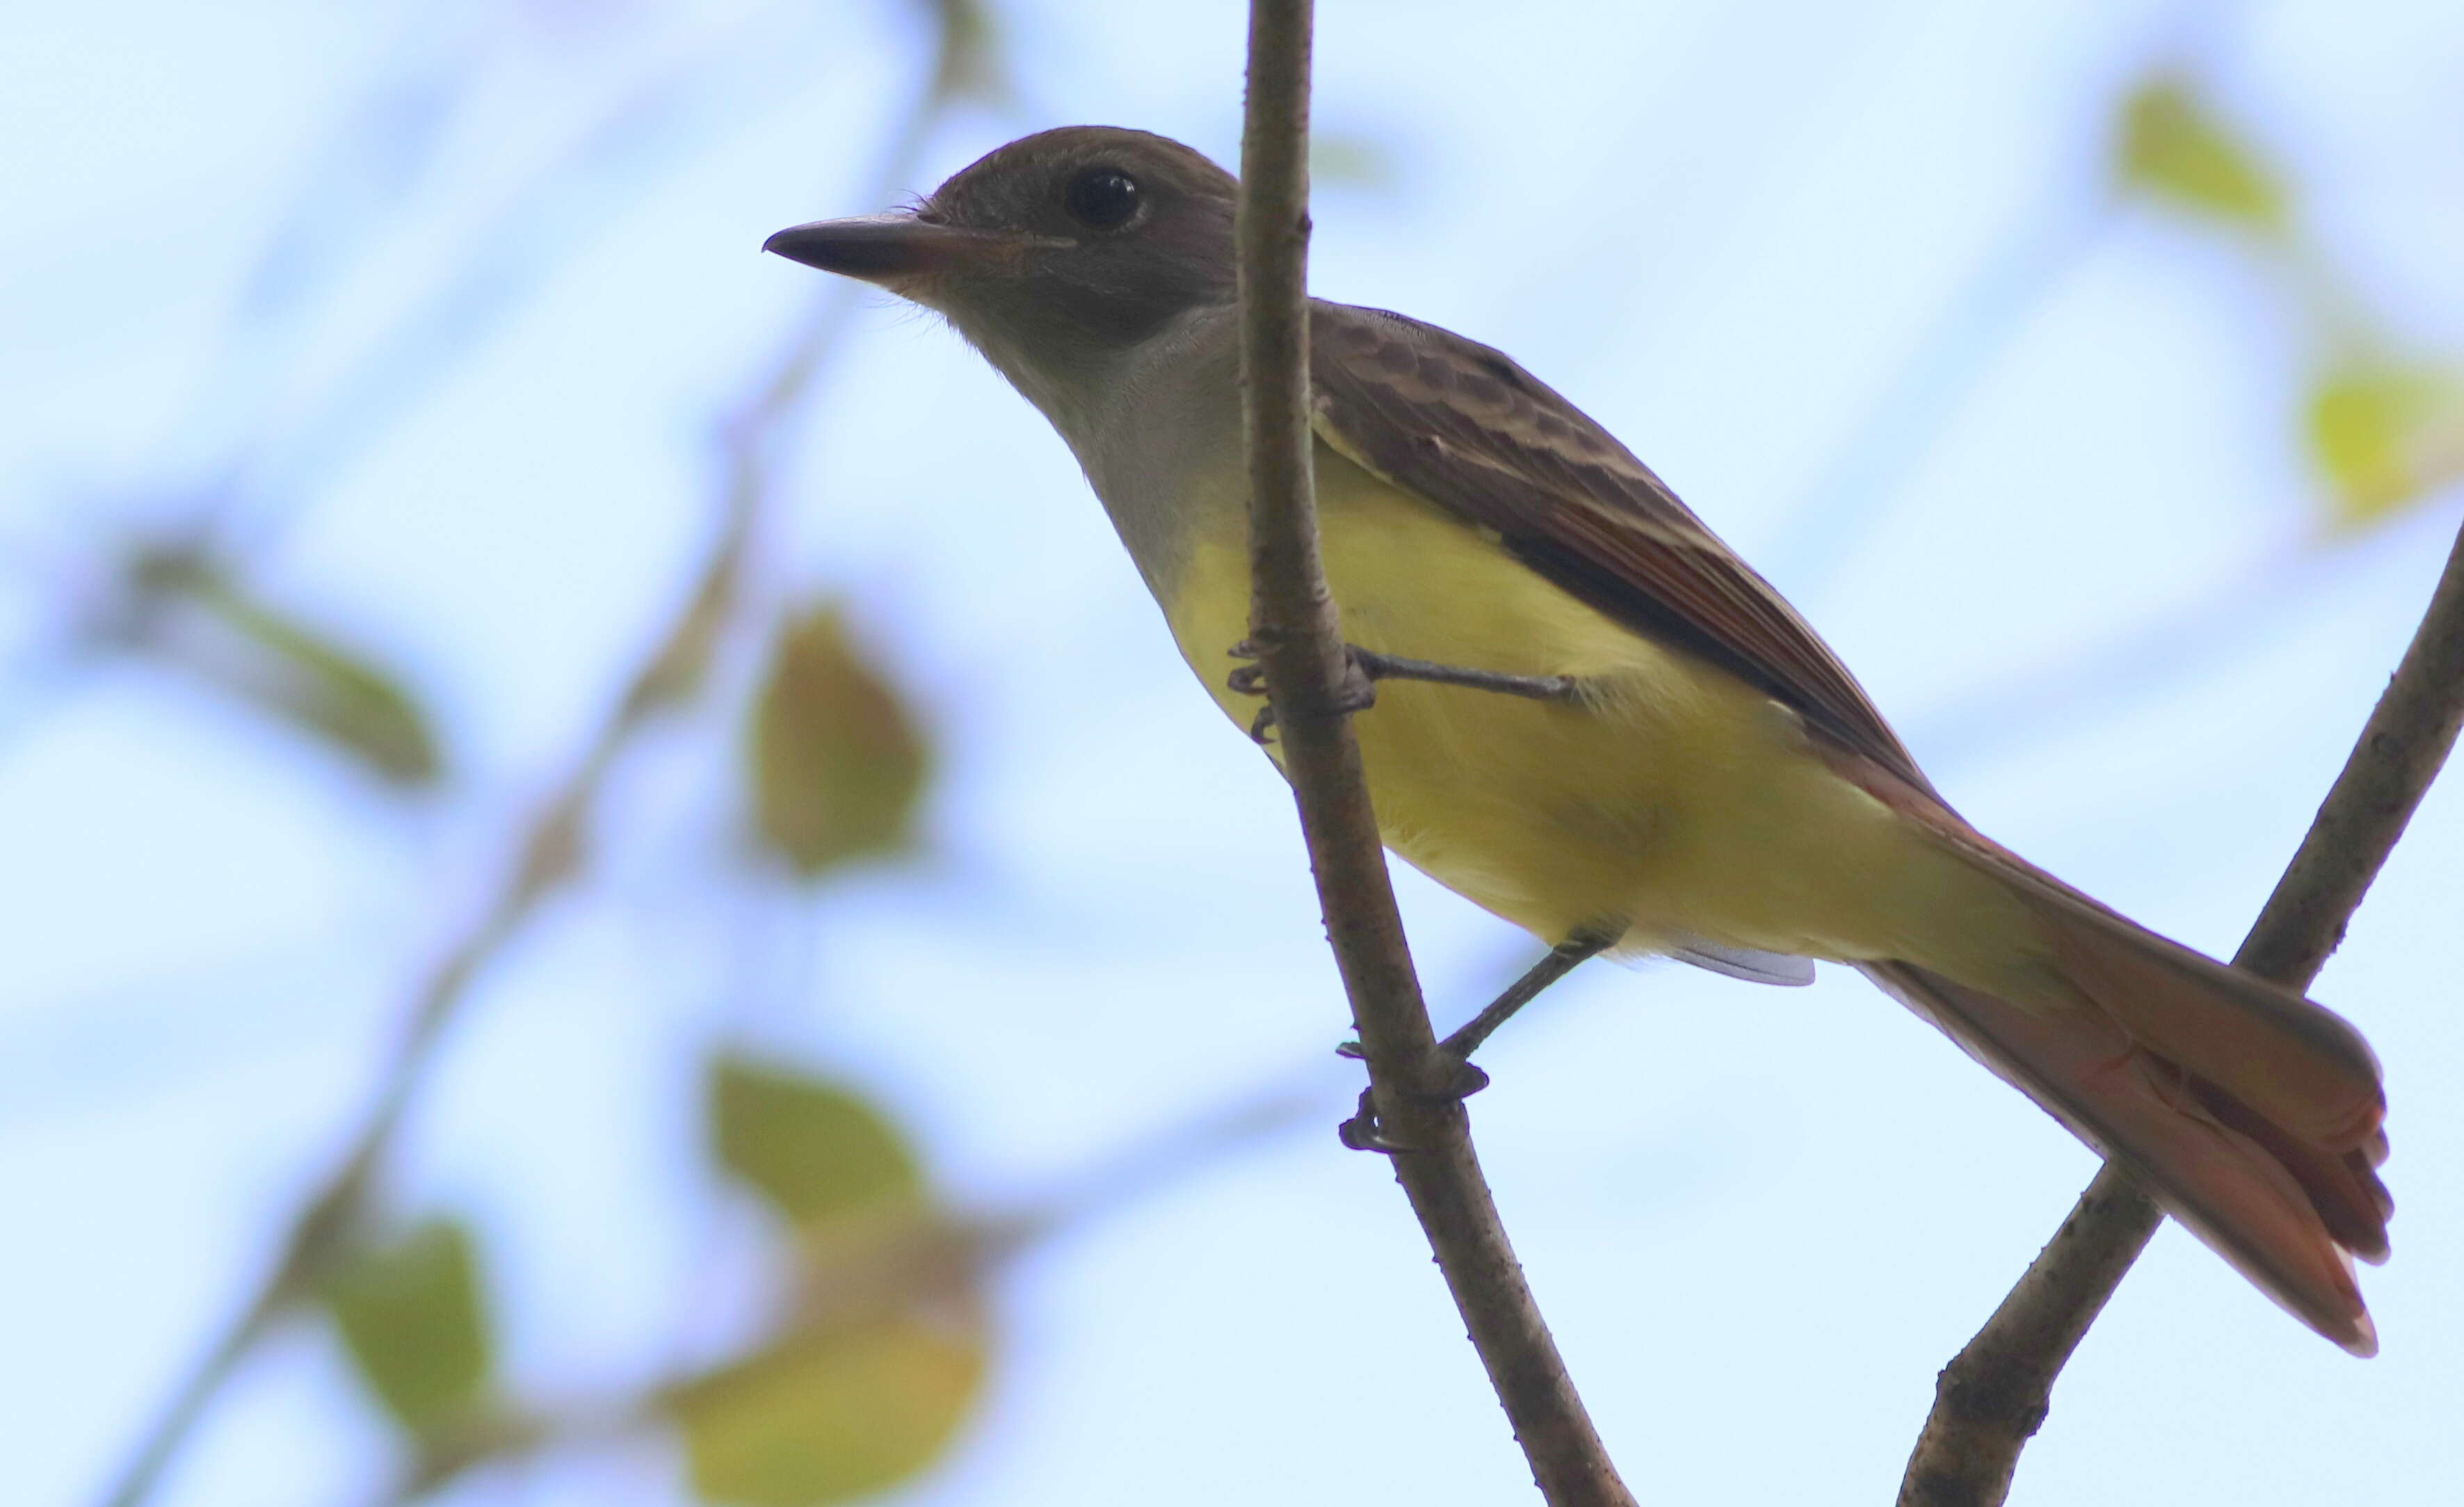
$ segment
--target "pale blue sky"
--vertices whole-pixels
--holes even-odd
[[[919,66],[900,7],[654,1],[344,8],[258,3],[22,8],[0,24],[0,629],[30,653],[106,538],[235,467],[274,589],[385,648],[435,699],[467,789],[441,817],[385,808],[348,772],[149,670],[113,669],[56,701],[0,686],[0,1204],[16,1215],[0,1262],[0,1500],[82,1503],[264,1256],[264,1241],[363,1093],[407,972],[489,874],[496,833],[574,745],[693,567],[708,515],[709,418],[777,344],[820,278],[754,249],[781,225],[858,210],[883,127]],[[2464,345],[2464,14],[2444,4],[1325,4],[1318,124],[1383,144],[1390,180],[1320,191],[1315,289],[1434,319],[1507,349],[1617,431],[1804,605],[1982,828],[2163,931],[2229,953],[2313,811],[2408,634],[2458,519],[2453,495],[2324,560],[2269,574],[2318,515],[2294,421],[2315,337],[2247,258],[2164,215],[2098,208],[2116,92],[2179,53],[2299,175],[2304,212],[2386,317],[2431,351]],[[687,1092],[713,1022],[862,1077],[909,1116],[952,1187],[990,1201],[1029,1196],[1143,1135],[1287,1081],[1325,1099],[1307,1126],[1035,1251],[1001,1279],[1004,1345],[990,1404],[916,1503],[1522,1501],[1527,1475],[1386,1169],[1337,1147],[1343,1021],[1283,788],[1192,684],[1060,443],[948,332],[878,300],[864,306],[793,465],[765,579],[837,589],[925,705],[947,751],[928,860],[835,890],[816,908],[810,983],[785,1009],[733,1004],[792,970],[800,917],[741,920],[711,845],[732,770],[709,739],[657,739],[620,779],[604,865],[490,976],[405,1145],[404,1203],[469,1211],[488,1237],[516,1383],[556,1396],[655,1372],[680,1304],[721,1338],[758,1278],[747,1216],[703,1190]],[[1474,1125],[1511,1231],[1593,1412],[1647,1501],[1879,1502],[1891,1491],[1934,1380],[2094,1170],[2070,1137],[1854,975],[1782,993],[1670,969],[1582,972],[1493,1047]],[[2364,1276],[2386,1354],[2362,1365],[2304,1332],[2177,1229],[2162,1234],[2066,1376],[2013,1502],[2431,1503],[2463,1476],[2464,1041],[2448,964],[2464,893],[2464,794],[2435,791],[2317,993],[2370,1033],[2390,1082],[2395,1260]],[[1010,135],[1072,120],[1141,125],[1237,157],[1240,6],[1009,4],[1020,106],[965,115],[932,142],[918,191]],[[323,1337],[304,1329],[245,1372],[170,1480],[164,1507],[349,1502],[388,1448]],[[1962,291],[2041,244],[2076,245],[1840,549],[1806,520],[1863,414]],[[361,98],[390,79],[398,122],[445,121],[429,173],[408,189],[343,175],[307,223],[356,258],[263,339],[237,320],[245,275]],[[1983,738],[1958,713],[2041,666],[2239,579],[2269,583],[2186,673]],[[1531,947],[1407,872],[1403,899],[1441,1014],[1466,1013]],[[652,1450],[473,1480],[456,1501],[671,1501],[673,1462]],[[536,176],[623,98],[643,103],[582,180],[541,196]],[[495,249],[440,302],[436,284],[474,243]]]

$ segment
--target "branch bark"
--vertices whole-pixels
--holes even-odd
[[[1977,1335],[1940,1374],[1936,1400],[1910,1459],[1898,1497],[1901,1507],[1997,1507],[2007,1496],[2020,1452],[2046,1416],[2053,1382],[2162,1220],[2162,1211],[2110,1164],[2098,1174],[2064,1223]],[[2459,534],[2424,619],[2319,813],[2234,959],[2237,966],[2304,991],[2343,936],[2346,925],[2454,744],[2464,718],[2464,532]]]
[[[1426,1092],[1452,1078],[1442,1067],[1397,908],[1345,700],[1351,673],[1318,553],[1313,491],[1306,256],[1309,234],[1307,149],[1311,0],[1253,0],[1238,235],[1245,432],[1252,498],[1253,643],[1263,666],[1331,940],[1370,1070],[1372,1102],[1396,1168],[1544,1496],[1554,1507],[1633,1507],[1569,1377],[1517,1262],[1476,1159],[1462,1102]]]

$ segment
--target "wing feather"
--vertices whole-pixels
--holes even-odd
[[[1318,433],[1331,447],[1382,479],[1497,535],[1506,548],[1541,576],[1637,632],[1712,663],[1795,710],[1811,729],[1930,794],[1912,758],[1847,669],[1787,602],[1691,513],[1653,472],[1597,424],[1500,352],[1400,315],[1320,301],[1313,302],[1312,353]]]

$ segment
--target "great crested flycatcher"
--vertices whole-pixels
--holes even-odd
[[[1947,807],[1851,675],[1796,613],[1608,432],[1501,353],[1401,315],[1314,300],[1310,306],[1316,481],[1324,563],[1356,663],[1384,683],[1355,726],[1385,843],[1443,885],[1574,956],[1600,948],[1665,953],[1764,982],[1805,982],[1812,958],[1854,965],[2139,1180],[2257,1286],[2325,1337],[2360,1356],[2377,1347],[2350,1259],[2384,1260],[2391,1202],[2374,1168],[2386,1156],[2380,1070],[2357,1031],[2311,1001],[2142,928],[1987,840]],[[1256,677],[1225,673],[1250,604],[1233,245],[1236,180],[1193,149],[1141,131],[1075,126],[1023,138],[956,174],[915,210],[803,225],[770,237],[768,251],[881,286],[944,316],[1053,424],[1078,459],[1193,668],[1236,723],[1251,724]]]

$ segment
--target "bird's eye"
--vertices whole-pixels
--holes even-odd
[[[1072,218],[1090,228],[1102,229],[1115,229],[1130,220],[1139,206],[1140,191],[1136,183],[1122,171],[1111,167],[1093,167],[1081,172],[1068,183],[1064,194],[1064,207]]]

